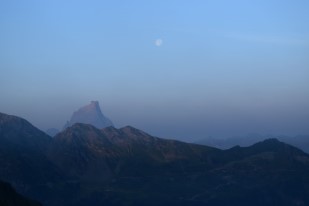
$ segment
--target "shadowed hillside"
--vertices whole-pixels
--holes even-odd
[[[211,147],[158,138],[130,126],[118,129],[109,127],[100,130],[90,125],[77,123],[51,138],[37,129],[25,120],[12,116],[1,114],[0,119],[0,165],[1,163],[0,175],[14,186],[18,191],[27,196],[40,201],[47,206],[53,206],[112,205],[116,206],[139,205],[203,205],[218,206],[241,205],[266,206],[283,205],[309,205],[309,155],[294,147],[274,139],[270,139],[260,142],[248,147],[236,147],[226,150],[222,150]]]
[[[10,184],[0,181],[0,205],[3,206],[41,206],[41,204],[32,200],[26,198],[17,193],[16,192],[11,186]]]

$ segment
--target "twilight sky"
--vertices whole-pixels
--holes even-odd
[[[104,114],[110,118],[117,127],[131,125],[157,136],[175,138],[189,141],[210,136],[218,137],[240,135],[249,133],[299,135],[309,133],[309,0],[194,0],[190,1],[172,0],[143,1],[65,0],[0,0],[0,112],[17,115],[25,118],[38,127],[44,130],[51,127],[62,128],[65,122],[75,110],[93,100],[98,100]]]

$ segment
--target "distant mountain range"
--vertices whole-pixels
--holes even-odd
[[[292,146],[274,139],[268,139],[248,147],[234,147],[230,149],[224,150],[202,145],[185,143],[180,141],[157,138],[135,128],[129,126],[119,129],[112,127],[107,127],[99,129],[89,124],[77,123],[70,126],[52,138],[39,130],[25,120],[18,117],[0,113],[0,179],[9,183],[21,194],[30,198],[37,200],[46,206],[59,206],[106,205],[110,206],[175,205],[240,206],[284,206],[309,205],[309,155]]]
[[[309,153],[309,137],[308,135],[288,136],[274,136],[268,135],[250,134],[251,135],[243,136],[233,137],[222,139],[224,138],[213,138],[211,137],[202,139],[196,142],[198,144],[206,145],[222,149],[228,149],[235,146],[240,146],[245,147],[270,138],[275,138],[279,140],[292,145],[301,149],[307,153]]]

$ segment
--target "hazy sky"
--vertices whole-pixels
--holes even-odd
[[[41,129],[46,129],[51,127],[62,128],[65,122],[75,110],[93,100],[98,100],[105,115],[111,119],[117,127],[131,125],[158,136],[191,140],[209,136],[230,136],[257,132],[263,134],[309,134],[309,0],[195,0],[121,1],[87,0],[81,1],[51,0],[0,0],[0,112],[17,115],[25,118]]]

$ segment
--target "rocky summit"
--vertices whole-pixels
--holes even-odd
[[[74,112],[70,120],[65,124],[64,129],[73,125],[76,123],[79,123],[90,124],[94,126],[99,129],[105,128],[106,127],[113,126],[113,124],[111,120],[104,116],[100,108],[99,103],[98,101],[91,101],[91,103],[87,105],[82,107],[78,110]]]

